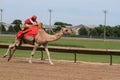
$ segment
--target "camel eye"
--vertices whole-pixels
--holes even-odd
[[[68,30],[64,30],[67,32],[68,32]]]

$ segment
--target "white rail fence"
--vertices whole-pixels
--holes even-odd
[[[113,61],[112,56],[115,55],[120,56],[120,50],[116,50],[106,49],[96,49],[82,48],[77,48],[63,47],[59,47],[49,46],[48,49],[49,47],[49,51],[56,52],[61,52],[62,53],[63,52],[70,53],[74,54],[74,60],[75,64],[77,60],[77,55],[75,54],[84,54],[99,55],[109,55],[110,57],[110,65],[112,65],[112,59]],[[17,48],[17,49],[22,50],[32,50],[33,48],[33,46],[27,45],[22,45],[22,46]],[[43,52],[44,48],[43,47],[39,47],[37,50],[41,51],[41,56],[42,54],[41,59],[43,59]],[[9,44],[0,44],[0,48],[8,48]]]

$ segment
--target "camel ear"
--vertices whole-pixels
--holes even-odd
[[[64,31],[64,28],[61,28],[62,31]]]

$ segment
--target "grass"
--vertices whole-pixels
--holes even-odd
[[[15,40],[15,36],[0,36],[0,43],[11,43]]]
[[[120,46],[120,41],[108,41],[98,40],[84,39],[78,39],[80,40],[74,39],[65,39],[63,38],[59,40],[54,42],[50,42],[49,45],[50,46],[57,46],[72,47],[87,48],[93,48],[108,49],[118,49],[119,50],[120,49],[119,44]],[[0,43],[12,43],[15,39],[15,37],[13,36],[0,36]]]
[[[109,41],[97,40],[83,39],[85,40],[81,39],[77,40],[78,39],[63,39],[65,38],[61,39],[57,41],[49,43],[50,46],[57,46],[72,47],[87,48],[94,48],[109,49],[120,49],[119,44],[120,46],[120,42],[118,41]],[[109,61],[109,57],[111,56],[103,55],[89,55],[81,54],[77,54],[77,60],[83,61],[98,62],[102,62],[106,63],[106,62],[108,63]],[[50,52],[51,53],[51,57],[52,59],[63,60],[72,60],[74,59],[74,55],[72,54],[64,54],[60,53]],[[30,51],[24,50],[26,51],[22,50],[16,50],[15,55],[15,56],[22,57],[29,57],[32,50]],[[12,43],[14,40],[14,36],[0,36],[0,43]],[[118,56],[113,56],[113,63],[120,63],[120,57]],[[0,49],[0,55],[2,56],[6,51],[6,49]],[[38,58],[41,56],[40,52],[38,51],[36,51],[35,57]],[[46,54],[44,54],[44,58],[47,58]]]
[[[49,43],[50,45],[55,46],[59,46],[72,47],[86,48],[92,48],[105,49],[120,49],[119,44],[120,46],[120,40],[119,42],[117,41],[110,41],[96,40],[92,40],[88,39],[84,40],[83,39],[75,40],[63,39],[62,39],[58,40],[59,41]]]

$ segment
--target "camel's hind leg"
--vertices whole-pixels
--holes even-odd
[[[4,57],[5,59],[6,55],[7,57],[10,52],[11,48],[15,47],[15,43],[14,43],[10,45],[9,46],[6,52],[3,57]]]
[[[22,40],[18,39],[16,39],[14,43],[10,45],[9,46],[6,53],[5,53],[3,57],[6,58],[4,57],[8,56],[9,53],[9,55],[8,60],[9,62],[12,57],[16,49],[16,47],[20,46],[22,44]]]
[[[14,46],[11,50],[10,48],[9,58],[8,56],[8,61],[10,61],[16,49],[16,46]]]

